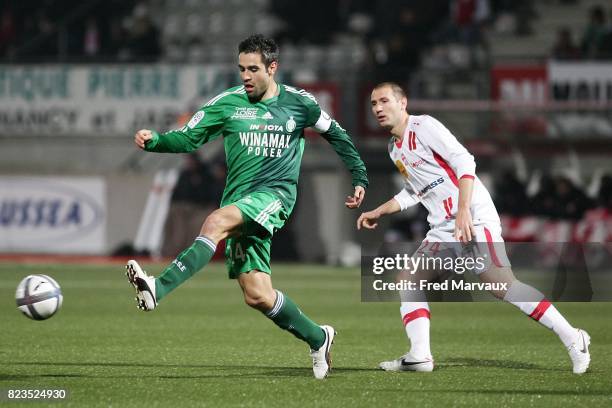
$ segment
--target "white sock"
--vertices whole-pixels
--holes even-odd
[[[559,337],[563,344],[567,347],[575,341],[578,334],[576,329],[570,325],[567,321],[553,305],[545,298],[543,294],[534,288],[517,280],[516,279],[510,287],[503,299],[517,307],[530,317],[546,327],[553,330]]]
[[[431,357],[430,342],[430,312],[427,302],[401,302],[400,311],[406,332],[411,344],[410,353],[417,358],[426,358]]]

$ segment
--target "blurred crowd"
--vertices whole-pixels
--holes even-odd
[[[607,17],[605,8],[600,5],[592,7],[589,12],[588,24],[584,28],[579,42],[576,41],[571,27],[565,26],[558,29],[556,40],[551,52],[551,57],[561,60],[594,59],[612,59],[612,6],[609,10],[609,20]]]
[[[532,0],[380,0],[375,2],[364,0],[311,0],[307,2],[269,0],[269,10],[281,23],[275,37],[282,44],[327,46],[342,41],[342,36],[357,36],[367,47],[365,68],[387,79],[399,80],[420,66],[424,50],[447,44],[463,45],[467,51],[467,65],[472,67],[487,63],[488,48],[487,31],[505,32],[519,36],[530,35],[538,16]],[[91,59],[121,61],[154,60],[160,57],[163,51],[160,29],[156,23],[165,16],[154,15],[150,2],[145,0],[78,1],[74,0],[4,0],[0,6],[0,58],[8,60],[46,60],[53,59],[67,61]],[[557,59],[612,59],[612,12],[599,5],[591,7],[587,27],[560,27],[550,55]],[[574,4],[579,0],[557,0],[562,3]]]
[[[498,178],[494,188],[496,205],[499,213],[514,216],[534,215],[545,217],[552,220],[579,220],[583,218],[588,210],[596,208],[604,208],[612,213],[612,175],[604,175],[599,181],[599,189],[592,195],[587,194],[584,188],[581,188],[568,177],[545,175],[541,176],[538,181],[539,187],[534,195],[529,194],[527,185],[519,180],[511,171]]]
[[[468,65],[476,65],[485,61],[476,56],[478,51],[486,55],[488,48],[485,32],[495,22],[499,20],[515,35],[525,35],[531,32],[531,22],[535,16],[531,0],[411,0],[407,1],[387,0],[374,1],[360,0],[315,0],[304,3],[273,0],[271,10],[284,23],[284,28],[276,34],[281,43],[289,42],[295,44],[332,44],[345,34],[359,35],[368,48],[366,67],[379,77],[400,82],[420,65],[423,51],[435,46],[447,44],[457,44],[465,46],[469,55]],[[303,25],[302,21],[317,21],[317,24]]]
[[[62,61],[85,62],[89,60],[129,61],[152,60],[157,59],[161,53],[159,31],[154,22],[147,2],[131,0],[83,1],[71,0],[5,0],[0,3],[0,58],[5,60],[34,61]]]

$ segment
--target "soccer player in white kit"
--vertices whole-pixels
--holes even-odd
[[[357,228],[375,229],[381,216],[396,213],[419,203],[423,204],[429,213],[428,218],[430,229],[418,252],[434,253],[441,244],[459,242],[459,248],[470,243],[477,246],[486,255],[487,263],[483,269],[476,272],[483,283],[506,283],[508,289],[492,291],[493,295],[516,306],[527,315],[555,332],[569,352],[575,374],[583,374],[590,364],[590,336],[583,330],[574,328],[538,290],[517,280],[513,274],[504,247],[499,216],[486,188],[476,175],[474,158],[446,127],[433,117],[426,115],[414,116],[407,112],[407,97],[401,87],[395,83],[385,82],[376,86],[371,93],[371,109],[381,127],[390,131],[392,138],[389,144],[389,155],[404,178],[405,186],[398,194],[374,210],[362,213],[357,222]],[[380,363],[380,368],[387,371],[433,371],[434,363],[430,348],[430,309],[423,292],[406,291],[401,294],[401,315],[411,346],[409,352],[397,359]]]

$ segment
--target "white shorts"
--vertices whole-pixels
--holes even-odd
[[[477,274],[479,274],[489,270],[493,265],[497,267],[510,267],[511,265],[506,253],[504,241],[501,234],[501,225],[487,224],[474,225],[475,235],[471,245],[464,245],[454,239],[454,221],[445,224],[441,227],[432,228],[427,234],[421,245],[414,256],[465,258],[470,257],[480,259],[476,266],[470,270]]]

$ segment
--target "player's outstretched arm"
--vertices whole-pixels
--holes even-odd
[[[145,151],[163,153],[188,153],[194,150],[202,144],[201,142],[190,138],[180,131],[173,131],[167,132],[161,135],[154,131],[146,129],[142,129],[136,132],[134,139],[136,145]]]
[[[357,228],[359,231],[362,227],[368,229],[374,229],[377,227],[379,218],[385,215],[397,213],[397,212],[401,211],[400,203],[394,198],[393,198],[388,201],[375,209],[361,214],[357,221]]]
[[[225,119],[225,115],[222,106],[208,106],[202,108],[193,115],[189,122],[179,129],[173,130],[160,134],[152,130],[144,129],[137,131],[135,137],[135,142],[137,146],[146,151],[164,153],[188,153],[193,151],[205,143],[216,138],[221,134]]]

